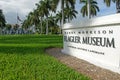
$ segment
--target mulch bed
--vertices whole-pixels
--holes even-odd
[[[116,73],[113,72],[106,69],[101,68],[90,63],[81,59],[79,59],[75,57],[61,53],[61,48],[48,48],[50,49],[46,49],[46,51],[49,55],[53,56],[58,59],[58,60],[64,64],[65,64],[70,67],[74,69],[80,73],[84,74],[85,75],[90,77],[91,79],[96,80],[120,80],[120,74]]]

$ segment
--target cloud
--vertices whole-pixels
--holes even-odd
[[[25,18],[25,17],[29,12],[33,10],[34,7],[35,9],[35,3],[39,2],[39,0],[0,0],[0,7],[3,11],[6,17],[7,22],[10,23],[15,23],[16,21],[15,22],[16,16],[17,12],[21,17],[21,18]]]
[[[5,15],[7,22],[10,23],[15,24],[16,23],[16,19],[17,13],[18,12],[20,18],[23,20],[25,19],[26,15],[36,7],[35,4],[36,3],[40,1],[41,0],[0,0],[0,7],[3,11]],[[116,13],[115,4],[113,4],[112,2],[111,7],[107,8],[109,7],[106,7],[106,6],[103,1],[104,0],[97,0],[99,8],[100,8],[100,13],[99,11],[97,16],[102,16]],[[81,20],[82,20],[83,17],[82,16],[80,12],[80,10],[83,5],[84,4],[80,4],[79,1],[80,0],[77,0],[76,5],[76,9],[79,13],[77,16],[79,17],[76,19]],[[58,11],[62,10],[61,9],[61,5],[59,3],[58,7]]]
[[[117,13],[116,12],[116,5],[115,7],[116,4],[112,2],[110,7],[107,7],[105,3],[103,1],[99,1],[98,4],[100,11],[100,13],[99,11],[97,16],[103,16],[113,14]]]
[[[95,0],[98,2],[98,6],[100,10],[100,13],[99,11],[97,16],[102,16],[110,14],[115,14],[116,12],[115,3],[112,2],[110,7],[106,7],[106,6],[103,0]],[[76,5],[76,9],[79,13],[80,11],[80,10],[83,5],[84,4],[80,4],[79,0],[77,0]]]

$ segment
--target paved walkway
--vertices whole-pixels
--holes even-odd
[[[49,48],[51,49],[47,49],[46,52],[50,55],[54,56],[56,58],[61,62],[65,64],[79,72],[83,74],[88,76],[94,80],[120,80],[120,74],[116,73],[110,71],[96,66],[85,61],[72,56],[71,56],[61,53],[61,49],[59,48]]]

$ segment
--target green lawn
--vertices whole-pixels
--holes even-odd
[[[41,35],[43,36],[37,35],[21,35],[21,36],[14,35],[12,36],[0,36],[0,80],[90,80],[89,78],[85,76],[80,74],[72,69],[71,69],[65,65],[56,60],[55,58],[50,56],[45,53],[45,49],[49,47],[62,47],[62,36],[57,36],[53,35],[51,36]]]

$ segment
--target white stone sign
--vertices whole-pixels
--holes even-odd
[[[82,59],[87,60],[87,61],[92,63],[96,65],[113,71],[116,72],[120,73],[120,14],[114,14],[116,15],[111,15],[97,18],[80,22],[80,23],[71,24],[69,23],[65,24],[63,28],[63,38],[64,44],[62,52],[76,57]]]

